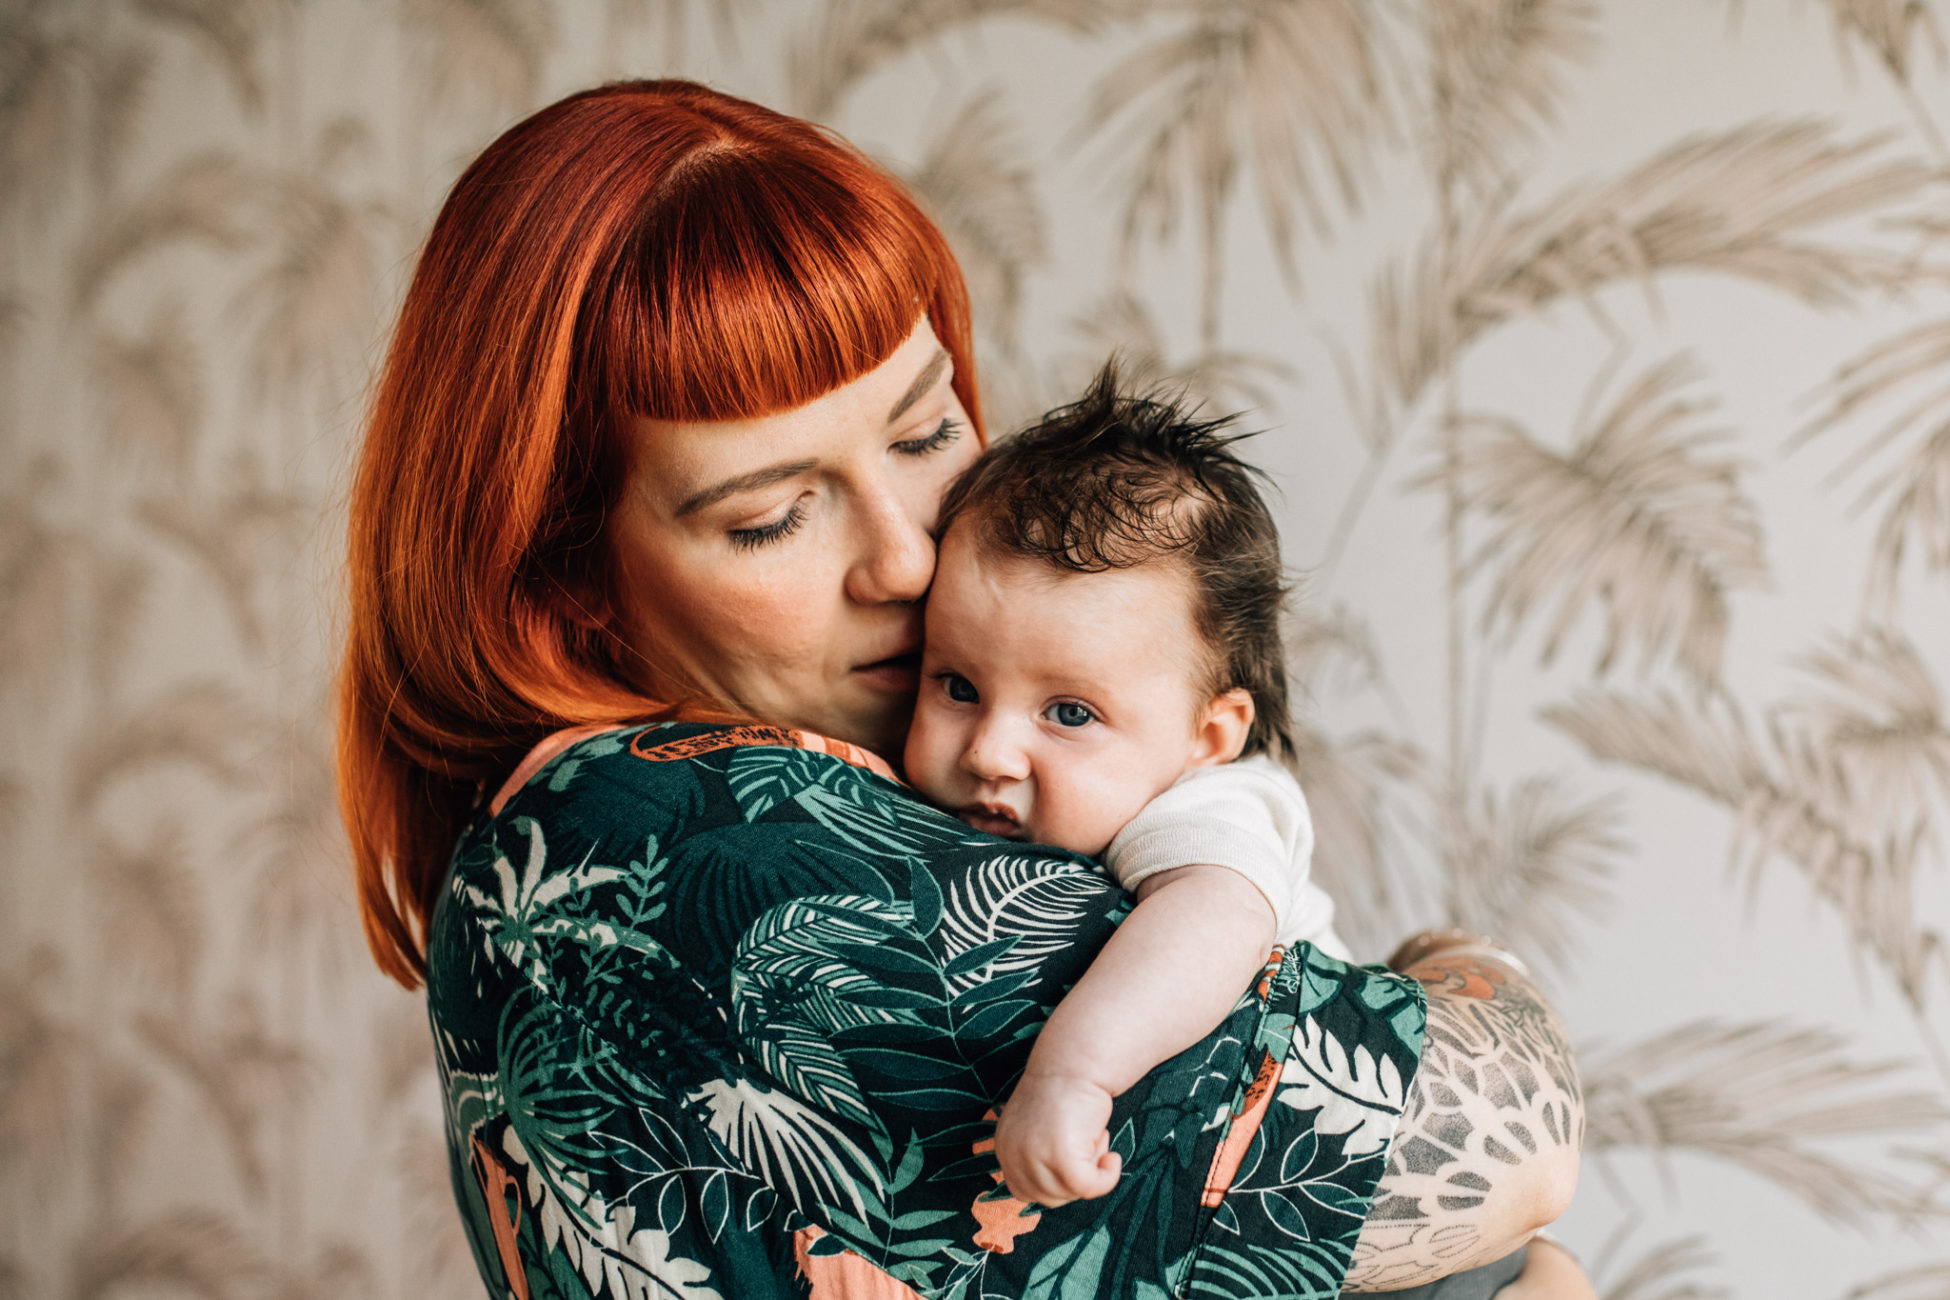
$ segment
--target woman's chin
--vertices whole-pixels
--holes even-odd
[[[915,694],[912,689],[905,691],[869,689],[849,692],[848,707],[833,712],[824,726],[814,728],[833,738],[855,744],[895,764],[899,763],[914,710]]]

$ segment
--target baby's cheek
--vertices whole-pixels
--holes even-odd
[[[1051,834],[1035,838],[1089,856],[1101,856],[1119,830],[1143,804],[1132,805],[1116,777],[1083,769],[1064,774],[1068,779],[1042,780],[1038,798],[1038,811],[1048,819]]]
[[[1100,858],[1116,835],[1157,794],[1170,784],[1144,763],[1106,761],[1077,772],[1076,787],[1067,802],[1075,808],[1070,838],[1078,851]]]
[[[949,794],[944,785],[946,774],[952,771],[952,760],[945,761],[941,751],[948,742],[937,707],[931,704],[926,693],[928,683],[924,681],[922,698],[918,700],[904,748],[903,763],[904,773],[909,783],[925,796],[941,801],[948,800]]]

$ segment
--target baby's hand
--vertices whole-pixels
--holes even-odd
[[[1025,1074],[1001,1112],[996,1134],[996,1152],[1011,1196],[1052,1208],[1074,1200],[1100,1197],[1114,1189],[1121,1171],[1121,1156],[1109,1150],[1107,1127],[1113,1097],[1102,1087],[1078,1076]]]

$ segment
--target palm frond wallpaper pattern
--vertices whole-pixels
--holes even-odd
[[[563,93],[616,75],[688,75],[833,125],[909,181],[959,251],[973,291],[990,413],[1004,427],[1069,397],[1113,349],[1130,375],[1248,413],[1301,586],[1288,641],[1304,701],[1298,762],[1319,826],[1318,867],[1362,956],[1443,920],[1500,933],[1532,958],[1581,1043],[1591,1110],[1586,1179],[1561,1229],[1609,1300],[1935,1300],[1950,1285],[1950,323],[1950,49],[1940,0],[9,0],[0,11],[0,863],[0,1295],[478,1295],[447,1188],[423,1013],[364,960],[332,801],[329,696],[345,471],[388,316],[445,185],[509,121]]]

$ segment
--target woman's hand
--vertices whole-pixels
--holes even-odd
[[[1107,1126],[1112,1107],[1112,1094],[1100,1085],[1076,1075],[1025,1074],[1001,1112],[996,1135],[996,1153],[1011,1196],[1052,1208],[1074,1200],[1101,1197],[1116,1187],[1123,1158],[1110,1150]]]

